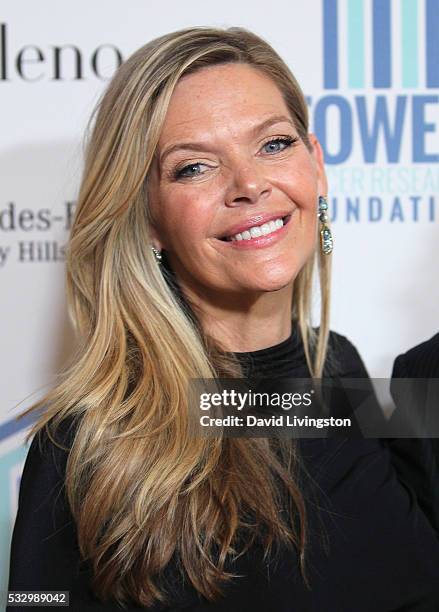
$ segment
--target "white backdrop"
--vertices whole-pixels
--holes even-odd
[[[290,65],[309,100],[311,128],[320,138],[326,153],[335,241],[332,316],[332,328],[350,337],[361,353],[372,376],[388,377],[395,356],[439,330],[439,286],[437,282],[439,194],[439,45],[439,0],[309,0],[305,3],[288,0],[223,0],[219,3],[132,0],[128,3],[45,0],[41,2],[3,0],[0,15],[0,276],[1,288],[0,481],[1,491],[0,517],[2,582],[6,581],[9,535],[15,511],[18,483],[25,450],[21,444],[24,432],[11,424],[12,416],[38,398],[68,352],[70,334],[65,315],[62,248],[65,243],[80,176],[83,131],[96,100],[117,66],[119,55],[124,59],[147,41],[163,33],[191,25],[244,26],[265,37]]]

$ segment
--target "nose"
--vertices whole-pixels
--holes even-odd
[[[262,168],[258,167],[257,162],[252,164],[251,162],[243,163],[234,163],[230,185],[227,191],[225,200],[227,206],[232,207],[240,206],[242,204],[255,204],[259,202],[261,198],[265,198],[269,196],[272,190],[271,185],[264,173]]]

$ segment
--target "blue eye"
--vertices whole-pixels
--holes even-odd
[[[206,164],[197,163],[193,163],[195,164],[190,164],[186,166],[181,169],[176,171],[175,176],[177,178],[188,178],[200,175],[202,172],[200,171],[200,167]]]
[[[275,154],[283,151],[299,141],[299,137],[282,136],[284,137],[279,137],[273,138],[265,143],[262,148],[269,154]],[[191,179],[202,175],[206,172],[201,170],[203,165],[207,168],[211,167],[204,163],[197,162],[195,163],[189,164],[180,169],[175,170],[171,175],[175,180],[182,179]]]
[[[279,137],[266,142],[263,146],[266,152],[270,154],[277,153],[287,148],[291,145],[298,140],[290,137]]]

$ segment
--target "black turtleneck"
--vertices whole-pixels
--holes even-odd
[[[278,561],[267,566],[257,545],[239,559],[233,569],[241,575],[228,587],[224,598],[214,605],[202,602],[191,587],[182,593],[171,607],[158,605],[150,610],[171,612],[183,609],[188,612],[432,612],[439,609],[439,542],[437,534],[418,504],[415,490],[396,473],[391,460],[391,451],[386,440],[330,438],[300,440],[298,444],[302,463],[299,476],[308,514],[307,572],[310,588],[305,585],[298,569],[298,560],[294,551],[281,550]],[[102,604],[94,599],[90,591],[90,569],[81,565],[73,520],[61,493],[66,455],[48,441],[41,453],[34,439],[29,451],[21,482],[18,512],[12,540],[9,589],[70,590],[71,610],[122,610],[113,601]],[[304,378],[309,376],[299,333],[294,329],[290,338],[276,345],[262,350],[237,354],[252,376],[284,376]],[[367,372],[355,348],[342,336],[331,334],[329,359],[325,369],[325,374],[355,378],[367,377]],[[130,605],[128,611],[140,609]]]
[[[298,326],[293,323],[291,335],[281,342],[263,349],[249,352],[234,352],[244,366],[247,373],[251,376],[307,378],[311,375],[306,364],[305,351]],[[352,378],[368,378],[367,371],[357,350],[344,336],[331,332],[328,343],[328,354],[324,369],[324,376],[340,376]]]
[[[236,352],[234,353],[243,365],[245,373],[250,376],[286,376],[297,375],[299,367],[305,377],[309,375],[309,371],[304,360],[305,356],[297,327],[293,325],[291,335],[286,339],[281,342],[263,349],[247,352]]]

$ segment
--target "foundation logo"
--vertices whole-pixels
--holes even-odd
[[[311,120],[324,152],[331,187],[332,219],[349,222],[362,221],[414,222],[429,223],[436,221],[436,208],[439,191],[439,20],[439,0],[322,0],[322,89],[319,97],[308,97]]]

